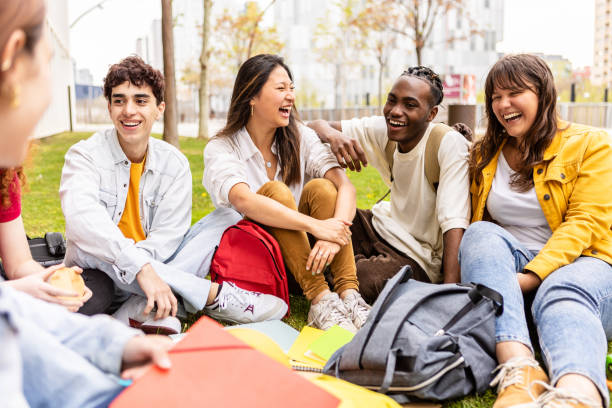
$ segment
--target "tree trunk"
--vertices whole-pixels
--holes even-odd
[[[417,65],[420,66],[422,65],[422,60],[421,56],[422,50],[422,46],[417,45],[415,48],[417,59]]]
[[[202,45],[202,49],[200,57],[200,78],[199,101],[199,123],[198,138],[209,138],[209,119],[210,115],[209,86],[209,77],[208,67],[210,50],[208,45],[210,34],[210,17],[212,5],[212,0],[203,0],[203,7],[204,11],[203,20]]]
[[[172,0],[161,0],[162,10],[162,37],[163,57],[165,84],[165,98],[166,108],[164,114],[164,127],[163,140],[179,148],[177,114],[176,87],[175,75],[174,56],[173,25],[172,8]]]

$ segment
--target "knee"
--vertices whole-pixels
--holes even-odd
[[[490,222],[484,221],[477,221],[479,222],[472,223],[466,230],[462,238],[459,249],[459,255],[460,259],[464,256],[490,248],[490,243],[495,241],[496,237],[498,237],[497,231],[500,227]]]
[[[287,185],[280,181],[269,181],[262,186],[256,193],[270,198],[288,207],[295,208],[295,200],[291,191]]]
[[[321,200],[332,200],[335,202],[337,195],[337,190],[334,184],[329,180],[322,178],[316,178],[311,180],[305,185],[303,193]]]

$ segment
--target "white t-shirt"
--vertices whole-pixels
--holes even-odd
[[[510,187],[511,176],[515,173],[508,164],[502,151],[499,156],[495,174],[490,191],[487,198],[487,209],[492,218],[501,226],[509,232],[522,244],[529,250],[539,252],[544,246],[553,233],[549,226],[537,197],[534,187],[525,192],[518,192]]]
[[[424,156],[426,143],[435,124],[430,124],[422,139],[410,152],[401,153],[396,149],[393,162],[393,182],[390,181],[389,164],[385,155],[385,148],[388,141],[386,123],[384,117],[378,116],[341,121],[342,132],[352,138],[357,139],[365,151],[369,164],[376,168],[385,182],[391,189],[390,201],[383,201],[373,207],[373,226],[380,236],[395,248],[416,261],[425,271],[432,282],[440,282],[443,278],[440,270],[443,245],[442,234],[453,228],[468,228],[470,217],[469,180],[467,163],[469,143],[459,132],[452,131],[443,137],[438,154],[440,168],[440,177],[437,193],[430,187],[425,175]]]
[[[253,142],[246,129],[244,128],[231,137],[216,137],[210,140],[204,150],[204,166],[203,185],[208,192],[215,207],[227,207],[234,208],[228,199],[229,192],[233,186],[239,183],[246,183],[254,193],[264,184],[269,181],[263,156]],[[293,194],[297,206],[304,186],[310,179],[323,177],[327,171],[339,165],[329,146],[322,143],[313,130],[300,123],[298,127],[300,134],[300,166],[301,182],[288,186]],[[277,169],[274,180],[282,181],[279,165]],[[276,156],[276,144],[272,144],[272,151]]]

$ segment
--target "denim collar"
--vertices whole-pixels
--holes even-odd
[[[116,128],[112,128],[107,134],[107,138],[109,142],[109,145],[115,164],[119,164],[124,163],[124,165],[132,164],[127,157],[121,147],[118,140],[118,136]],[[155,167],[154,166],[155,163],[154,154],[150,154],[150,152],[152,145],[150,138],[147,149],[145,164],[145,167],[142,173],[149,171],[154,171]]]

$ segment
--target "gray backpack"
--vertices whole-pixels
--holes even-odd
[[[379,392],[389,394],[400,402],[407,402],[412,397],[423,399],[442,400],[461,397],[473,392],[483,392],[488,388],[492,370],[496,367],[495,350],[495,316],[501,314],[503,309],[503,300],[500,294],[482,285],[468,284],[429,284],[410,279],[411,273],[410,267],[406,266],[389,280],[373,307],[366,323],[350,342],[337,351],[330,359],[324,369],[326,373]]]

